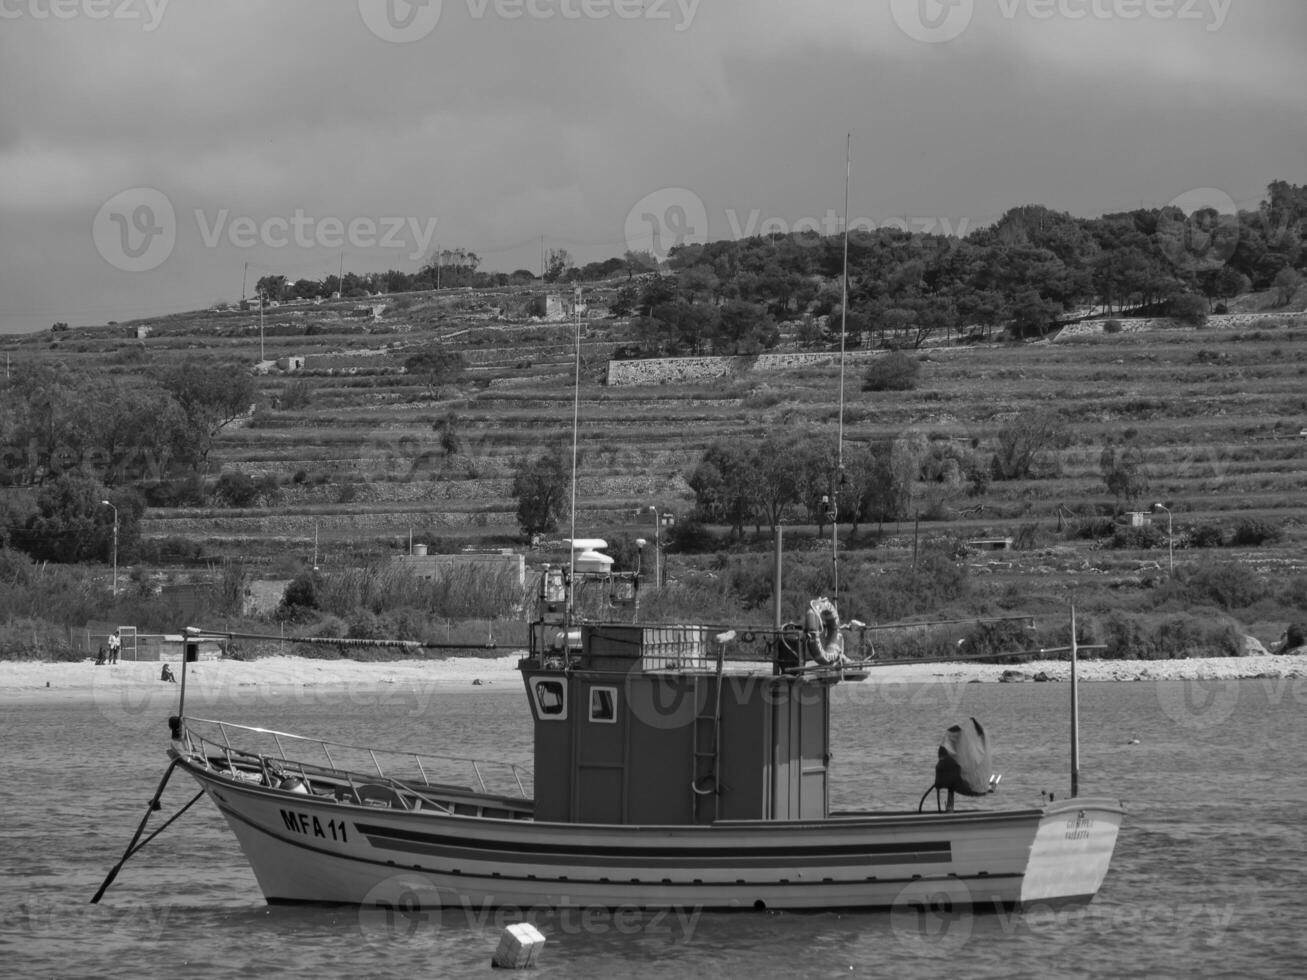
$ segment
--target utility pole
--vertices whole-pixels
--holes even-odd
[[[116,506],[108,500],[102,500],[100,504],[110,507],[113,511],[114,518],[113,527],[113,567],[112,590],[113,597],[116,599],[118,594],[117,585],[117,565],[119,530],[119,521],[118,510]]]

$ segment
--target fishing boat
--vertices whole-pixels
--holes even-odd
[[[269,903],[332,903],[392,907],[557,907],[752,909],[890,909],[927,906],[944,896],[953,908],[1012,909],[1089,902],[1108,870],[1125,808],[1113,799],[1079,796],[1015,808],[988,807],[992,776],[958,779],[959,767],[941,751],[934,788],[979,796],[974,806],[835,812],[829,805],[831,691],[873,667],[828,656],[820,630],[809,622],[746,630],[608,621],[577,622],[566,596],[568,577],[557,569],[544,574],[528,648],[518,665],[534,728],[534,769],[332,742],[179,714],[171,719],[170,769],[190,775],[226,819]],[[452,774],[465,765],[466,782]]]

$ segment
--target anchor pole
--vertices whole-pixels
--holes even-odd
[[[91,900],[89,904],[98,904],[104,893],[115,879],[119,871],[134,852],[137,844],[144,831],[151,814],[160,808],[160,800],[165,787],[177,763],[175,758],[169,765],[163,776],[132,839],[119,862],[111,869],[103,882]]]

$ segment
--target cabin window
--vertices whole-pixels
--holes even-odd
[[[590,689],[590,699],[589,718],[590,722],[616,724],[616,700],[617,692],[615,687],[595,687]]]
[[[537,680],[534,684],[534,692],[538,715],[542,718],[553,720],[561,720],[567,717],[567,706],[566,687],[564,682],[560,680]]]

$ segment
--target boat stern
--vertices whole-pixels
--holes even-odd
[[[1097,893],[1108,870],[1125,810],[1119,802],[1106,798],[1073,798],[1047,807],[1037,829],[1031,848],[1021,889],[1021,907],[1028,908],[1034,906],[1088,903]]]

